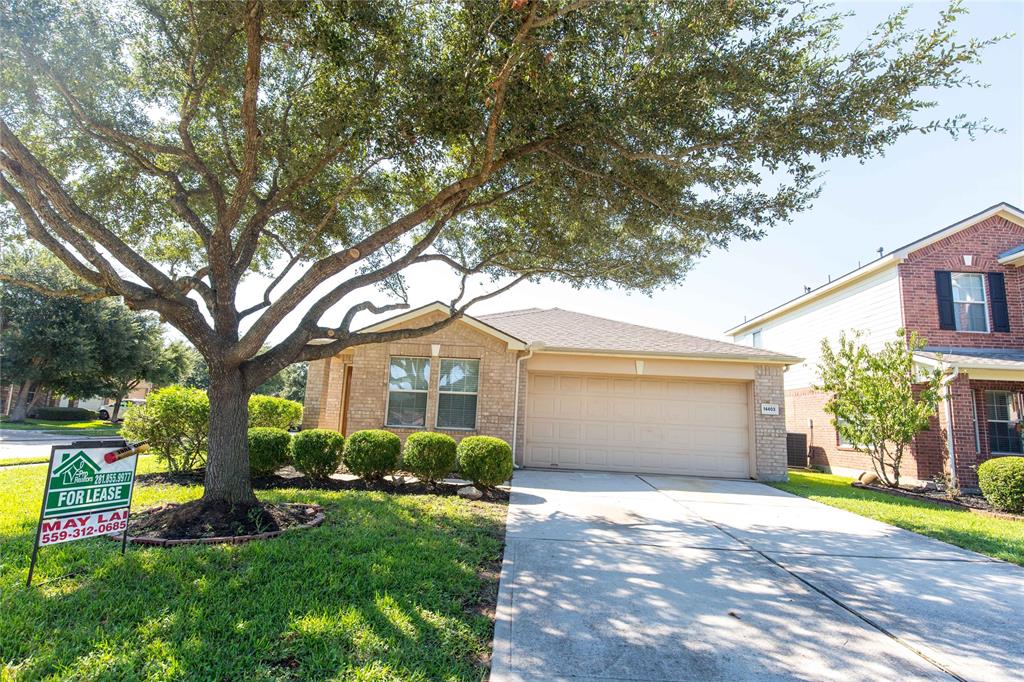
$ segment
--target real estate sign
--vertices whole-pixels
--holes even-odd
[[[45,546],[111,534],[126,534],[138,455],[148,447],[144,444],[129,445],[123,440],[85,441],[52,448],[46,485],[28,580],[30,585],[38,549]]]

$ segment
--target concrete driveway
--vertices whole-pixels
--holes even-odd
[[[1024,569],[752,482],[605,473],[518,471],[514,476],[496,624],[491,680],[755,680],[778,679],[851,680],[915,679],[1024,680]]]

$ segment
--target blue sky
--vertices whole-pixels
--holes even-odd
[[[970,13],[959,20],[958,36],[984,39],[1010,32],[1017,34],[986,51],[982,63],[968,73],[990,84],[989,88],[935,92],[939,107],[924,112],[921,120],[942,119],[962,112],[979,119],[985,117],[1007,132],[953,140],[946,133],[912,134],[894,145],[885,156],[865,162],[841,160],[827,164],[821,195],[813,207],[757,242],[735,242],[726,250],[714,251],[696,266],[682,284],[649,297],[616,290],[580,290],[548,283],[523,285],[471,309],[478,313],[532,307],[557,307],[714,338],[724,338],[723,330],[800,294],[805,285],[815,287],[876,257],[879,246],[891,250],[1003,200],[1024,207],[1024,0],[1000,2],[969,2]],[[872,27],[901,6],[890,2],[841,3],[836,8],[857,13],[847,21],[845,38],[851,47],[865,37]],[[424,268],[409,274],[410,304],[417,305],[437,299],[450,300],[455,281],[438,269]],[[915,27],[931,27],[945,3],[913,3],[909,22]],[[363,315],[356,324],[372,321]]]

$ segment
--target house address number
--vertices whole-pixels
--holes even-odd
[[[778,404],[768,403],[761,403],[761,414],[771,416],[778,416],[780,413],[780,408]]]

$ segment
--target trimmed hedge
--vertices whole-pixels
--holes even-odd
[[[479,488],[491,488],[511,478],[513,471],[513,461],[512,450],[508,443],[500,439],[487,436],[469,436],[461,440],[457,447],[457,456],[461,474]]]
[[[295,468],[309,477],[317,479],[326,479],[337,470],[342,459],[342,454],[345,447],[345,438],[338,432],[327,429],[309,429],[297,433],[292,440],[292,458]]]
[[[94,411],[83,408],[73,407],[38,407],[33,412],[33,418],[45,420],[74,422],[72,421],[89,421],[98,419],[98,414]]]
[[[987,501],[999,510],[1014,513],[1024,513],[1024,457],[1018,456],[1009,456],[990,459],[983,462],[978,468],[979,485]]]
[[[248,442],[250,470],[253,475],[271,475],[290,461],[290,449],[292,438],[290,433],[282,429],[267,427],[255,427],[249,429],[247,434]]]
[[[403,467],[421,480],[434,483],[452,472],[456,464],[456,456],[457,446],[455,441],[450,435],[434,432],[418,432],[407,436],[402,455]]]
[[[256,394],[251,396],[248,401],[249,417],[249,427],[269,427],[281,429],[288,429],[301,423],[303,412],[303,406],[298,402],[276,397]]]
[[[355,432],[348,437],[344,450],[343,462],[350,472],[367,480],[378,480],[398,469],[401,458],[401,439],[395,434],[385,430],[374,429]]]

